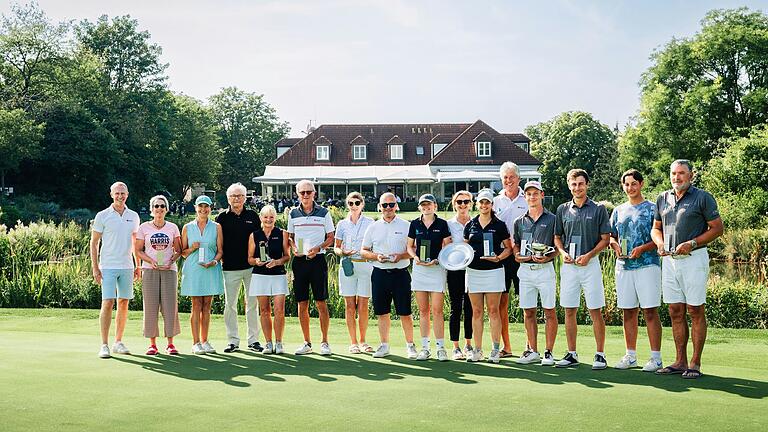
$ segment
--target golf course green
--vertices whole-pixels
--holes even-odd
[[[182,356],[144,356],[148,341],[141,336],[141,312],[131,312],[124,341],[134,354],[98,359],[99,344],[97,310],[25,309],[0,309],[0,408],[3,431],[136,430],[398,430],[485,431],[496,430],[601,431],[764,430],[768,421],[768,363],[768,332],[761,330],[710,329],[703,357],[703,378],[687,381],[678,376],[658,376],[637,370],[590,370],[594,344],[589,326],[580,327],[578,343],[582,366],[569,369],[514,364],[514,358],[503,359],[500,365],[407,360],[399,322],[393,322],[392,356],[376,360],[366,354],[347,354],[348,340],[343,320],[331,321],[332,356],[263,355],[246,351],[223,355],[225,339],[222,316],[216,315],[212,319],[211,340],[220,354],[191,356],[188,315],[182,313],[182,334],[175,340]],[[606,350],[610,367],[624,354],[622,328],[608,327]],[[286,348],[291,354],[301,340],[297,319],[286,320]],[[665,363],[673,361],[672,331],[665,327],[663,353]],[[645,332],[641,329],[638,347],[639,362],[644,363],[649,353]],[[522,325],[510,326],[515,347],[524,345]],[[554,352],[559,359],[566,347],[562,324]],[[371,321],[368,343],[377,347],[376,321]],[[312,319],[313,338],[319,343],[318,320]],[[490,340],[486,323],[486,355]]]

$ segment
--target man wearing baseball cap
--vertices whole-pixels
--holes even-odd
[[[518,273],[520,284],[519,307],[524,310],[524,320],[529,348],[515,361],[519,364],[529,364],[541,361],[541,365],[551,366],[555,364],[552,352],[557,332],[558,324],[555,307],[556,287],[556,280],[553,262],[558,253],[554,243],[555,215],[543,207],[544,192],[541,183],[537,181],[528,181],[523,188],[528,208],[527,212],[514,221],[514,256],[520,267]],[[545,313],[545,349],[543,357],[539,354],[537,340],[537,319],[536,312],[538,296]]]

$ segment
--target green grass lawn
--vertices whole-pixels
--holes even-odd
[[[142,355],[148,341],[141,337],[141,312],[131,312],[125,342],[135,354],[99,360],[98,310],[0,309],[0,402],[3,430],[246,430],[403,430],[407,429],[480,431],[521,429],[557,431],[572,430],[763,430],[768,422],[768,365],[762,361],[768,356],[768,334],[763,330],[710,329],[704,357],[703,378],[689,381],[676,376],[657,376],[636,370],[591,371],[588,365],[566,370],[537,366],[517,366],[512,359],[503,359],[501,365],[409,361],[404,356],[404,343],[398,321],[393,324],[393,355],[384,359],[346,353],[348,341],[342,320],[333,320],[330,340],[336,354],[332,356],[268,356],[247,352],[192,357],[187,315],[182,315],[182,333],[175,343],[184,355],[149,357]],[[622,329],[613,326],[608,332],[607,353],[611,365],[623,354]],[[590,360],[595,346],[589,327],[581,327],[579,341],[582,361]],[[287,346],[291,353],[301,340],[298,323],[294,317],[286,325]],[[221,351],[225,344],[222,316],[214,316],[211,342]],[[670,330],[665,328],[663,353],[666,363],[674,357]],[[521,325],[511,326],[513,344],[520,348],[524,340]],[[649,354],[645,333],[641,331],[639,355],[643,364]],[[562,325],[555,350],[558,357],[565,349]],[[378,335],[372,320],[369,341],[374,346]],[[312,335],[319,335],[317,320],[313,319]]]

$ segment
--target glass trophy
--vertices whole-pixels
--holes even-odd
[[[676,249],[677,245],[676,232],[676,224],[665,225],[663,230],[664,236],[664,250],[670,253],[674,253]]]
[[[198,263],[202,264],[207,262],[206,259],[206,244],[201,242],[198,249]]]
[[[523,256],[529,256],[529,247],[531,243],[532,235],[532,233],[528,232],[524,232],[522,235],[520,250],[520,255]]]
[[[493,233],[483,233],[483,256],[488,257],[495,256],[493,248]]]
[[[165,250],[158,250],[156,253],[156,262],[157,266],[164,266],[165,264]]]
[[[304,243],[305,243],[303,238],[298,238],[296,239],[297,249],[297,254],[302,255],[306,255],[306,253],[304,249]]]
[[[620,241],[620,251],[621,257],[626,257],[629,255],[628,248],[628,242],[627,238],[621,238]]]
[[[259,257],[260,261],[265,262],[265,263],[271,261],[271,257],[269,255],[268,248],[266,242],[261,241],[259,245]]]
[[[425,240],[419,240],[419,257],[420,261],[427,263],[431,261],[431,240]]]
[[[569,251],[568,253],[570,257],[574,260],[581,255],[581,238],[580,234],[575,236],[571,236],[569,247]]]

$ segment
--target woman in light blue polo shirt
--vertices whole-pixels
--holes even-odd
[[[210,312],[213,295],[220,295],[224,292],[222,268],[220,262],[223,252],[223,236],[221,226],[216,222],[209,220],[212,202],[209,197],[202,195],[195,200],[196,219],[185,225],[182,230],[182,254],[185,258],[182,270],[181,295],[191,296],[192,308],[190,319],[193,341],[192,353],[197,354],[216,353],[208,340],[208,333],[210,322]]]

